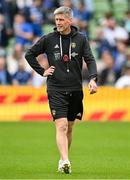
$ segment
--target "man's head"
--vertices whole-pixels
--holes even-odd
[[[64,6],[60,6],[62,7],[57,8],[54,12],[56,27],[57,27],[57,31],[64,34],[68,34],[70,31],[70,27],[72,23],[72,21],[73,13],[71,8]]]
[[[4,57],[0,57],[0,71],[4,70],[6,65],[6,59]]]
[[[14,18],[14,22],[17,24],[23,24],[25,22],[25,18],[23,14],[19,13],[20,14],[16,14]]]

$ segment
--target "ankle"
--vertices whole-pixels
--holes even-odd
[[[66,159],[61,161],[68,164],[69,163],[70,165],[70,163],[69,159]]]

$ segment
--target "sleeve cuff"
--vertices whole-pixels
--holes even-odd
[[[94,80],[96,83],[98,80],[97,75],[91,75],[89,79],[92,80]]]

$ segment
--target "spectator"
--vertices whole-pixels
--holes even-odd
[[[16,44],[19,44],[24,47],[24,46],[31,45],[33,41],[34,36],[32,26],[31,24],[26,22],[25,19],[25,17],[21,14],[16,14],[14,20],[14,29]]]
[[[123,71],[124,69],[124,74],[119,78],[115,84],[115,87],[119,88],[123,88],[130,87],[130,61],[126,61],[125,65],[124,63],[124,67]]]
[[[44,14],[42,4],[42,0],[33,0],[33,4],[30,8],[30,16],[33,27],[33,31],[34,35],[36,38],[41,36],[43,34],[42,29],[42,25],[44,21]]]
[[[128,45],[130,45],[130,11],[127,11],[126,14],[124,21],[124,27],[128,33],[129,35],[128,41]]]
[[[60,3],[59,0],[44,0],[43,3],[44,12],[45,16],[45,22],[43,22],[47,25],[54,25],[54,18],[53,13],[54,9],[58,8]],[[64,2],[66,2],[65,0]]]
[[[33,1],[32,5],[28,6],[26,6],[23,8],[23,12],[25,16],[26,20],[26,21],[31,22],[33,31],[35,38],[37,38],[41,36],[43,34],[42,29],[42,24],[44,23],[45,19],[45,14],[43,10],[43,1],[41,0],[33,0]]]
[[[7,85],[12,84],[12,80],[11,76],[6,67],[6,59],[4,57],[0,57],[0,85]]]
[[[108,41],[107,42],[107,38],[106,40],[104,36],[103,28],[97,28],[96,31],[96,40],[95,38],[96,43],[96,47],[97,55],[98,59],[101,59],[102,55],[103,52],[106,51],[112,52],[112,49]]]
[[[125,43],[121,41],[117,41],[117,45],[116,43],[117,47],[117,49],[114,55],[114,69],[116,76],[116,80],[121,76],[122,68],[122,67],[126,60],[126,48],[127,48]]]
[[[33,0],[16,0],[18,7],[18,8],[22,10],[25,6],[31,6],[33,2]]]
[[[43,1],[44,9],[48,10],[47,9],[49,9],[49,10],[60,6],[59,4],[59,0],[45,0]]]
[[[104,67],[103,69],[99,74],[99,85],[114,85],[115,79],[115,72],[113,71],[114,61],[110,53],[111,52],[105,51],[102,53],[102,59],[104,63]]]
[[[39,87],[46,83],[46,79],[48,79],[46,77],[42,77],[37,73],[34,71],[33,70],[32,77],[32,85],[35,87]],[[48,61],[46,55],[45,54],[43,55],[39,55],[37,59],[39,63],[44,69],[48,69],[49,67]]]
[[[14,15],[19,12],[17,11],[19,10],[18,8],[15,0],[1,0],[0,2],[0,6],[3,8],[0,8],[0,13],[1,13],[3,14],[5,18],[5,22],[6,32],[7,33],[9,37],[13,35],[13,29]]]
[[[85,5],[83,1],[79,1],[78,4],[77,8],[75,9],[74,10],[74,18],[75,16],[74,20],[74,24],[75,24],[79,27],[81,32],[82,32],[88,36],[88,30],[89,22],[91,18],[91,14],[90,13],[85,7]]]
[[[26,71],[25,68],[24,60],[22,59],[18,61],[18,69],[13,76],[13,84],[16,85],[30,85],[31,83],[32,78],[32,74]]]
[[[8,42],[8,36],[6,31],[5,20],[4,16],[1,14],[0,15],[0,47],[3,48],[7,46]]]
[[[113,16],[113,12],[109,11],[105,13],[103,17],[99,18],[98,21],[99,25],[105,28],[106,27],[107,27],[109,23],[109,19],[113,18],[114,14]]]
[[[80,0],[81,1],[83,2],[86,10],[90,12],[91,16],[93,15],[94,11],[95,7],[94,9],[94,4],[93,0]],[[72,0],[74,5],[75,5],[76,8],[79,2],[79,0],[75,0]]]
[[[117,24],[115,19],[113,18],[109,18],[107,22],[107,25],[104,29],[104,35],[105,39],[109,42],[110,45],[114,52],[116,48],[116,41],[119,40],[126,42],[127,42],[128,38],[128,34],[124,28],[118,25]]]
[[[72,0],[67,0],[63,1],[65,0],[60,0],[60,6],[66,6],[72,8],[74,11],[74,4]]]
[[[46,82],[47,77],[46,79],[46,77],[42,77],[37,73],[34,71],[33,70],[32,77],[32,86],[37,87],[37,88],[43,86]]]
[[[13,51],[10,55],[7,56],[7,62],[8,70],[12,76],[17,70],[18,68],[18,61],[23,58],[24,55],[23,50],[24,50],[22,46],[20,44],[16,44]]]

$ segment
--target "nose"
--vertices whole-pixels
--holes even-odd
[[[60,21],[58,19],[57,21],[57,25],[60,25]]]

